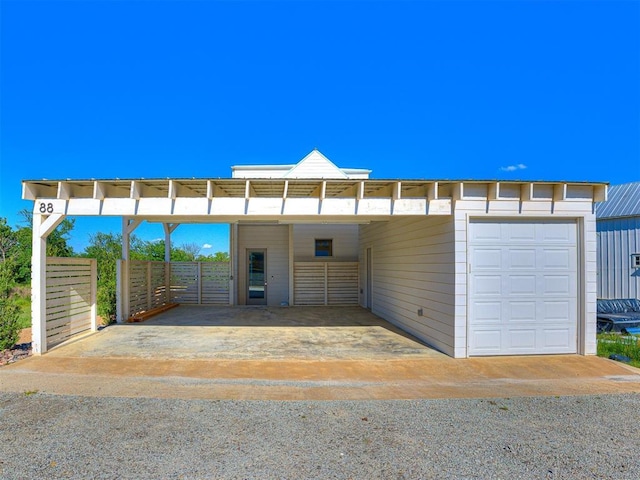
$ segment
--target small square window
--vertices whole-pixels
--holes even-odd
[[[315,257],[328,257],[332,256],[332,239],[315,239]]]
[[[632,254],[631,257],[631,268],[640,268],[640,254]]]

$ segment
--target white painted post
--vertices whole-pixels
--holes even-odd
[[[230,224],[230,269],[231,273],[229,281],[229,305],[236,305],[237,303],[238,266],[238,223]]]
[[[95,332],[97,329],[97,259],[90,259],[90,269],[91,295],[90,299],[91,303],[91,330]]]
[[[46,333],[46,238],[40,237],[40,227],[43,221],[43,215],[34,213],[33,218],[32,247],[32,274],[31,285],[32,307],[32,350],[34,354],[38,355],[47,352]]]
[[[130,244],[129,219],[123,217],[122,222],[122,260],[120,263],[120,285],[119,290],[121,294],[119,303],[118,301],[119,313],[117,319],[117,323],[125,323],[129,315],[130,310],[129,281],[129,268]]]
[[[289,286],[288,303],[291,307],[294,303],[294,228],[293,224],[290,224],[288,234],[288,242],[289,280]]]
[[[123,261],[121,265],[120,273],[121,287],[121,298],[118,304],[120,313],[117,319],[118,323],[122,323],[126,321],[130,311],[130,261],[130,234],[140,225],[142,221],[123,217],[122,222],[122,257]],[[132,181],[132,190],[134,185]]]
[[[63,214],[53,214],[46,216],[34,211],[33,215],[32,236],[32,282],[31,286],[32,294],[32,354],[39,355],[47,352],[46,311],[46,278],[47,256],[46,258],[47,237],[65,217]]]
[[[116,262],[116,319],[117,323],[124,323],[126,319],[124,317],[125,313],[124,308],[124,301],[123,296],[124,288],[123,281],[124,275],[123,273],[125,268],[127,268],[127,262],[119,258]]]

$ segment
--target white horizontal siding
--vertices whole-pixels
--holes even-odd
[[[293,226],[293,238],[294,258],[296,262],[301,261],[343,261],[352,262],[358,260],[358,225],[332,224],[311,225],[298,224]],[[315,239],[332,239],[333,249],[333,257],[315,257]]]
[[[447,354],[454,355],[455,276],[454,271],[454,231],[451,217],[396,218],[384,223],[374,223],[360,227],[361,265],[361,278],[366,279],[366,249],[370,247],[372,252],[372,312],[380,316]],[[422,317],[417,313],[422,308]]]
[[[238,301],[240,305],[246,304],[247,250],[266,249],[267,303],[271,306],[277,306],[284,302],[289,302],[289,226],[285,225],[277,226],[242,225],[238,226]]]

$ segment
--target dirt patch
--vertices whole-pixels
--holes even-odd
[[[32,352],[31,345],[32,338],[31,335],[31,327],[26,329],[21,330],[18,341],[13,347],[0,352],[0,366],[3,365],[13,363],[19,360],[30,356]]]

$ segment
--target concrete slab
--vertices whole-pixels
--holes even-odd
[[[42,357],[33,357],[0,368],[0,391],[22,392],[33,391],[67,395],[177,398],[297,400],[302,399],[379,399],[466,398],[598,394],[640,392],[640,370],[603,358],[571,355],[502,357],[454,359],[433,350],[363,309],[317,308],[228,308],[179,307],[145,323],[114,326],[57,348]]]
[[[382,359],[446,357],[389,323],[360,307],[223,307],[180,306],[141,323],[113,325],[93,335],[51,350],[46,356],[119,358],[194,359],[282,360],[287,359],[317,360],[338,359]]]

